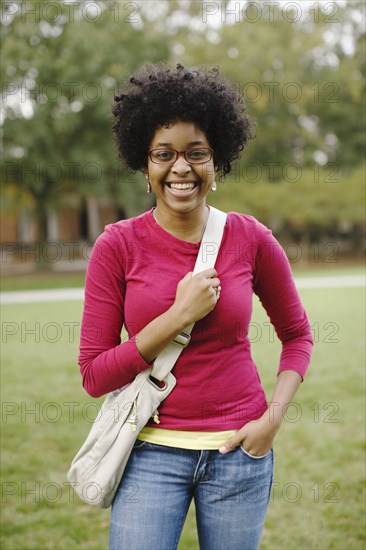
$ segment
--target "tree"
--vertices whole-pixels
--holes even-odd
[[[137,206],[132,194],[140,189],[140,181],[117,164],[111,129],[111,104],[119,83],[135,68],[147,60],[154,61],[166,58],[168,54],[167,46],[144,23],[141,13],[132,13],[129,2],[114,3],[112,7],[102,3],[79,2],[75,5],[63,3],[41,3],[33,0],[4,5],[8,12],[3,13],[3,55],[7,62],[3,64],[2,75],[5,118],[3,125],[4,141],[3,181],[5,186],[15,185],[19,193],[27,192],[33,198],[40,231],[39,239],[44,242],[47,237],[47,216],[49,211],[59,205],[66,192],[76,192],[83,197],[109,195],[130,214]],[[132,180],[137,190],[120,182]]]
[[[248,2],[244,5],[238,2],[219,2],[206,7],[200,24],[190,25],[194,32],[185,25],[178,27],[172,42],[172,59],[188,66],[217,64],[238,90],[245,96],[249,112],[257,121],[257,138],[244,155],[244,162],[255,162],[259,166],[273,166],[267,171],[270,181],[281,181],[283,167],[291,161],[302,167],[335,162],[339,168],[351,168],[362,161],[365,145],[362,100],[365,89],[364,39],[365,5],[361,2],[353,2],[343,7],[334,2],[309,4],[307,10],[299,3],[289,3],[284,6],[268,3]]]
[[[352,2],[344,6],[333,2],[308,4],[307,12],[300,3],[277,4],[252,2],[229,2],[203,3],[193,1],[93,2],[60,3],[59,10],[55,2],[40,3],[33,1],[6,3],[10,10],[3,27],[3,56],[10,61],[2,65],[5,99],[4,142],[4,182],[15,185],[19,193],[28,192],[35,201],[44,239],[47,212],[58,205],[67,192],[75,192],[82,197],[108,196],[129,215],[141,210],[145,195],[142,191],[143,179],[127,172],[117,161],[111,131],[110,105],[118,83],[145,61],[169,61],[171,65],[180,62],[187,66],[219,65],[222,72],[246,98],[249,112],[257,121],[256,140],[250,143],[241,160],[236,162],[223,197],[228,209],[238,207],[238,184],[243,180],[253,195],[244,198],[254,212],[294,224],[294,200],[301,210],[297,215],[300,225],[337,222],[331,202],[325,200],[317,174],[322,170],[325,180],[334,173],[339,180],[348,176],[348,172],[361,165],[364,148],[364,119],[362,99],[365,88],[365,64],[363,56],[365,9],[363,2]],[[274,198],[266,188],[258,187],[258,194],[251,183],[267,182],[281,186]],[[359,210],[347,203],[353,219],[359,219]],[[356,194],[347,187],[347,200],[356,200]],[[344,186],[335,186],[345,204]],[[307,208],[304,201],[304,191],[314,208]]]

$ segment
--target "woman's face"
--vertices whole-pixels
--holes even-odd
[[[149,156],[147,174],[152,190],[156,194],[157,206],[165,211],[186,213],[205,205],[206,196],[214,184],[215,172],[213,158],[204,164],[191,164],[187,162],[183,155],[179,155],[174,164],[163,165],[153,163]],[[184,152],[190,149],[210,146],[205,134],[192,122],[175,121],[168,128],[158,127],[151,141],[149,150],[156,149],[174,149],[180,152]]]

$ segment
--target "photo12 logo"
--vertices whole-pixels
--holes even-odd
[[[7,1],[3,2],[3,20],[4,24],[9,24],[15,16],[20,18],[22,23],[29,23],[33,22],[54,25],[61,24],[66,21],[70,23],[80,20],[87,23],[99,23],[108,12],[113,12],[113,19],[115,23],[141,24],[141,20],[139,16],[140,7],[137,2],[127,2],[113,1],[104,2],[93,0],[95,1],[49,1],[45,2],[44,0],[36,2],[22,1],[18,2],[12,1]]]
[[[202,23],[211,23],[215,20],[225,24],[231,24],[243,22],[252,23],[256,23],[260,21],[264,21],[272,23],[280,20],[292,24],[299,22],[305,16],[309,18],[312,22],[317,23],[321,21],[327,24],[332,24],[340,22],[336,16],[340,8],[336,2],[328,2],[324,3],[316,2],[283,2],[275,1],[253,2],[234,1],[228,2],[203,1],[201,9]]]

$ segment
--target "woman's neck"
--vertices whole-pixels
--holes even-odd
[[[159,204],[153,211],[153,213],[156,223],[166,231],[179,239],[189,242],[196,243],[201,241],[205,230],[209,212],[208,206],[204,204],[202,208],[196,209],[192,212],[182,213],[178,212],[174,213],[166,213],[161,207],[159,210]]]

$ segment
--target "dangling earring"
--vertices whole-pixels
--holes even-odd
[[[217,190],[216,181],[214,181],[212,187],[211,186],[211,191],[214,192]]]
[[[151,194],[151,190],[152,191],[150,182],[148,180],[148,175],[145,175],[145,177],[147,180],[147,193],[150,194]]]

